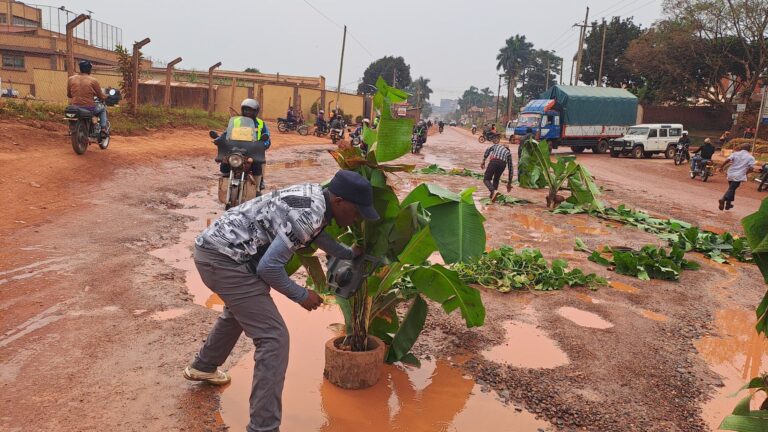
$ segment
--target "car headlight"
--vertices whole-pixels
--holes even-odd
[[[238,168],[243,165],[243,158],[241,155],[237,154],[232,154],[228,156],[227,161],[231,168]]]

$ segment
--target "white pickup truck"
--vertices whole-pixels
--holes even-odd
[[[656,154],[663,154],[666,158],[670,159],[674,157],[676,149],[676,144],[683,133],[687,133],[684,129],[682,124],[638,124],[640,125],[631,126],[628,130],[622,137],[611,140],[609,145],[611,157],[618,157],[621,155],[630,155],[637,159],[642,158],[649,158]]]

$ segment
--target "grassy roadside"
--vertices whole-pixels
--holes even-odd
[[[112,129],[112,133],[118,135],[135,135],[143,133],[149,129],[155,129],[169,127],[197,127],[203,129],[219,129],[228,122],[228,117],[222,114],[215,114],[209,118],[207,111],[192,109],[173,109],[167,111],[160,107],[152,106],[140,106],[136,116],[131,116],[126,112],[127,106],[108,107],[108,114]],[[5,99],[0,99],[0,119],[24,119],[42,121],[64,122],[63,115],[65,105],[33,101]]]

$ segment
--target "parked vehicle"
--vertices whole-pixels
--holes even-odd
[[[72,147],[76,154],[80,155],[84,154],[91,143],[98,142],[101,132],[101,128],[98,117],[90,110],[73,105],[70,105],[65,108],[65,120],[67,120],[69,127],[69,135],[71,139]],[[103,104],[94,97],[97,107],[117,105],[120,99],[120,94],[116,89],[108,88],[105,92],[107,95],[107,99]],[[106,136],[98,145],[103,150],[108,148],[110,141],[110,123],[108,119],[106,129]]]
[[[260,188],[262,180],[262,175],[254,176],[251,171],[252,164],[265,162],[265,153],[264,142],[255,140],[251,141],[226,139],[218,141],[219,135],[216,131],[210,131],[209,135],[214,141],[218,148],[216,161],[226,163],[230,169],[228,177],[220,177],[218,196],[220,202],[225,205],[226,210],[261,195]]]
[[[610,140],[621,137],[636,122],[638,101],[636,97],[624,89],[596,87],[558,85],[550,88],[542,94],[540,99],[530,101],[522,110],[517,120],[514,135],[525,136],[529,127],[537,139],[549,141],[553,149],[563,146],[569,146],[576,154],[590,148],[595,154],[608,152]]]
[[[609,145],[611,157],[618,157],[621,155],[630,155],[636,159],[643,158],[649,158],[656,154],[663,154],[667,158],[674,158],[677,148],[677,144],[679,139],[685,131],[682,124],[641,124],[630,127],[622,137],[611,140]]]
[[[286,133],[290,131],[297,131],[300,135],[305,136],[309,133],[309,127],[305,124],[300,124],[296,122],[291,122],[286,119],[282,118],[278,118],[277,121],[278,130],[282,133]]]
[[[449,126],[455,126],[457,125],[456,121],[450,121]]]
[[[708,178],[712,176],[714,172],[714,165],[713,161],[709,160],[700,160],[696,163],[696,167],[691,169],[690,174],[691,179],[695,179],[699,175],[704,183],[709,179]]]
[[[485,132],[478,137],[478,142],[482,144],[486,141],[490,141],[494,143],[494,144],[498,144],[500,141],[500,134],[498,133],[493,133]]]
[[[755,180],[759,182],[759,184],[757,190],[760,192],[766,190],[768,190],[768,164],[764,164],[762,167],[760,175],[759,175]]]
[[[313,134],[318,137],[320,137],[328,135],[330,131],[328,127],[322,128],[316,126],[313,131]]]

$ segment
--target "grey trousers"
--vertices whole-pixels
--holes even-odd
[[[250,421],[247,427],[247,432],[278,431],[281,420],[282,408],[281,399],[289,355],[289,336],[287,328],[274,302],[269,294],[270,288],[244,264],[240,264],[218,252],[195,247],[194,262],[205,285],[221,297],[225,306],[192,364],[193,368],[207,372],[215,371],[227,359],[242,333],[253,340],[255,346],[253,379],[250,397]]]

